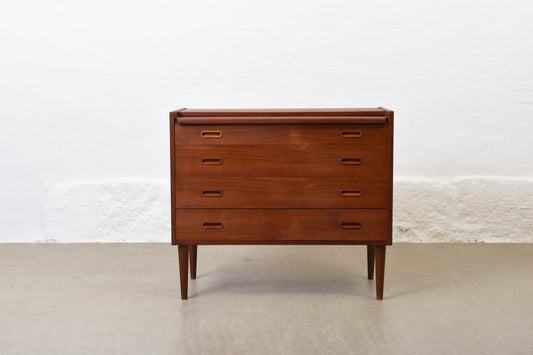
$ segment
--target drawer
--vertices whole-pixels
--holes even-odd
[[[388,150],[386,145],[363,145],[356,147],[351,147],[340,145],[280,145],[276,146],[258,145],[226,145],[222,146],[175,146],[176,176],[298,176],[342,176],[385,175],[388,171]]]
[[[175,189],[175,207],[180,208],[387,208],[387,176],[369,176],[367,177],[333,177],[327,178],[313,177],[183,177],[179,179]]]
[[[175,142],[179,145],[214,145],[237,144],[248,144],[252,142],[256,145],[303,144],[329,144],[352,145],[387,145],[388,133],[388,128],[386,124],[360,125],[334,125],[330,124],[304,125],[183,125],[175,124]]]
[[[387,209],[382,209],[176,209],[177,225],[177,237],[178,243],[218,244],[231,243],[262,243],[266,244],[280,242],[358,242],[375,241],[386,242],[387,238]]]

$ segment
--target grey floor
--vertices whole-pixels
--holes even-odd
[[[166,244],[0,244],[0,354],[533,354],[533,244],[396,244],[388,248],[384,300],[376,301],[373,281],[366,280],[366,248],[358,246],[199,246],[198,280],[190,281],[190,299],[182,302],[178,297],[177,248]]]

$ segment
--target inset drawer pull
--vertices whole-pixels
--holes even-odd
[[[206,229],[222,229],[223,227],[223,223],[215,222],[205,222],[207,223],[203,223],[203,228]]]
[[[203,158],[202,160],[202,164],[205,165],[222,165],[223,163],[222,159],[218,158]]]
[[[356,130],[358,131],[342,131],[340,135],[344,138],[359,138],[363,136],[363,132],[360,130]]]
[[[202,196],[207,197],[222,197],[223,195],[223,191],[217,190],[206,190],[202,191]]]
[[[348,197],[360,197],[361,195],[361,191],[359,190],[341,190],[341,196]]]
[[[342,229],[361,229],[362,226],[361,223],[342,223],[341,226]]]
[[[357,159],[344,158],[342,159],[341,160],[341,164],[346,165],[361,165],[362,163],[362,159],[357,158]]]
[[[201,137],[206,138],[221,138],[222,136],[222,131],[201,131]]]

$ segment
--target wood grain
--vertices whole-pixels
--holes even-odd
[[[176,126],[177,126],[175,122],[178,115],[181,110],[185,110],[183,107],[182,109],[170,112],[169,115],[169,121],[170,143],[169,145],[170,149],[170,182],[171,196],[175,196],[175,188],[176,184],[175,171],[176,171],[175,166],[176,159],[175,156],[176,147],[175,146],[175,130]],[[172,245],[177,245],[176,232],[175,205],[175,201],[173,198],[171,201],[171,241]]]
[[[375,261],[374,263],[375,257],[375,246],[373,245],[367,245],[367,278],[372,281],[374,274],[374,269]]]
[[[376,124],[378,125],[386,123],[388,117],[384,116],[236,116],[226,116],[206,117],[202,116],[186,117],[179,117],[177,122],[181,125],[202,125],[207,124],[236,125],[262,124],[266,125],[275,124],[303,124],[312,125],[335,124]]]
[[[178,249],[179,269],[180,279],[181,299],[184,300],[188,298],[188,253],[189,245],[178,245]]]
[[[175,154],[175,126],[176,126],[175,122],[176,112],[170,112],[169,118],[170,130],[170,182],[171,196],[175,196],[175,161],[176,163]],[[175,228],[176,224],[175,217],[175,210],[176,206],[175,203],[175,199],[171,199],[171,244],[173,245],[177,244],[176,234],[176,230]]]
[[[184,117],[197,116],[207,116],[211,117],[224,116],[233,116],[237,117],[242,116],[380,116],[384,115],[384,110],[380,108],[323,108],[305,109],[301,108],[297,109],[293,108],[279,108],[277,109],[187,109],[180,111],[179,115]]]
[[[252,176],[353,176],[372,175],[385,175],[389,169],[387,159],[388,149],[386,145],[372,146],[364,146],[348,149],[344,146],[332,145],[280,145],[276,146],[244,145],[226,145],[222,146],[177,146],[175,154],[176,160],[176,176],[237,176],[241,177]],[[360,159],[360,164],[354,165],[344,165],[340,162],[344,159]],[[221,162],[218,164],[210,163],[217,159]]]
[[[379,107],[387,113],[388,119],[388,139],[389,141],[387,146],[388,148],[388,154],[387,158],[388,166],[388,219],[387,244],[390,245],[392,244],[392,237],[393,229],[392,231],[393,209],[393,178],[394,156],[394,112],[385,108]]]
[[[376,278],[376,300],[383,300],[384,278],[385,269],[386,245],[376,245],[375,248]]]
[[[207,242],[224,244],[238,242],[244,244],[255,241],[296,241],[300,240],[317,242],[326,241],[379,241],[386,242],[387,220],[387,209],[177,209],[178,227],[178,244],[194,241],[196,245]],[[343,224],[356,224],[360,223],[360,228],[346,229],[342,228]],[[222,224],[222,228],[205,228],[206,225]]]
[[[196,279],[197,261],[197,249],[198,249],[197,245],[190,245],[189,248],[190,271],[190,275],[192,280]]]
[[[185,125],[177,124],[175,128],[175,142],[179,145],[240,145],[253,143],[255,145],[310,145],[330,144],[351,146],[366,145],[388,145],[388,125],[367,125],[363,124],[357,125],[339,125],[335,124],[327,125],[218,125]],[[219,134],[206,134],[206,132],[219,132]],[[360,132],[361,136],[357,137],[356,133]]]
[[[302,109],[184,109],[171,112],[170,119],[172,244],[178,244],[180,271],[181,297],[187,299],[189,260],[192,279],[196,277],[197,244],[312,244],[367,245],[367,277],[376,279],[376,299],[383,299],[383,292],[386,245],[392,245],[393,159],[393,140],[394,112],[381,108]]]
[[[357,176],[355,177],[210,177],[181,177],[180,182],[175,189],[175,207],[180,208],[386,208],[388,203],[387,192],[387,176]]]

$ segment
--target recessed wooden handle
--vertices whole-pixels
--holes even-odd
[[[218,158],[203,158],[202,160],[202,164],[205,165],[222,165],[223,163],[222,159]]]
[[[358,130],[354,131],[341,131],[341,137],[346,138],[359,138],[363,136],[363,132],[361,130]]]
[[[361,190],[341,190],[340,195],[346,197],[360,197],[361,195]]]
[[[207,222],[203,223],[203,228],[206,229],[222,229],[223,227],[223,223],[217,222]]]
[[[342,223],[341,226],[342,229],[361,229],[362,226],[361,223]]]
[[[223,195],[223,191],[221,190],[206,190],[202,191],[202,196],[207,197],[222,197]]]
[[[222,131],[201,131],[201,137],[206,138],[221,138],[222,136]]]
[[[346,165],[361,165],[362,163],[362,159],[356,158],[345,158],[341,159],[341,164]]]

